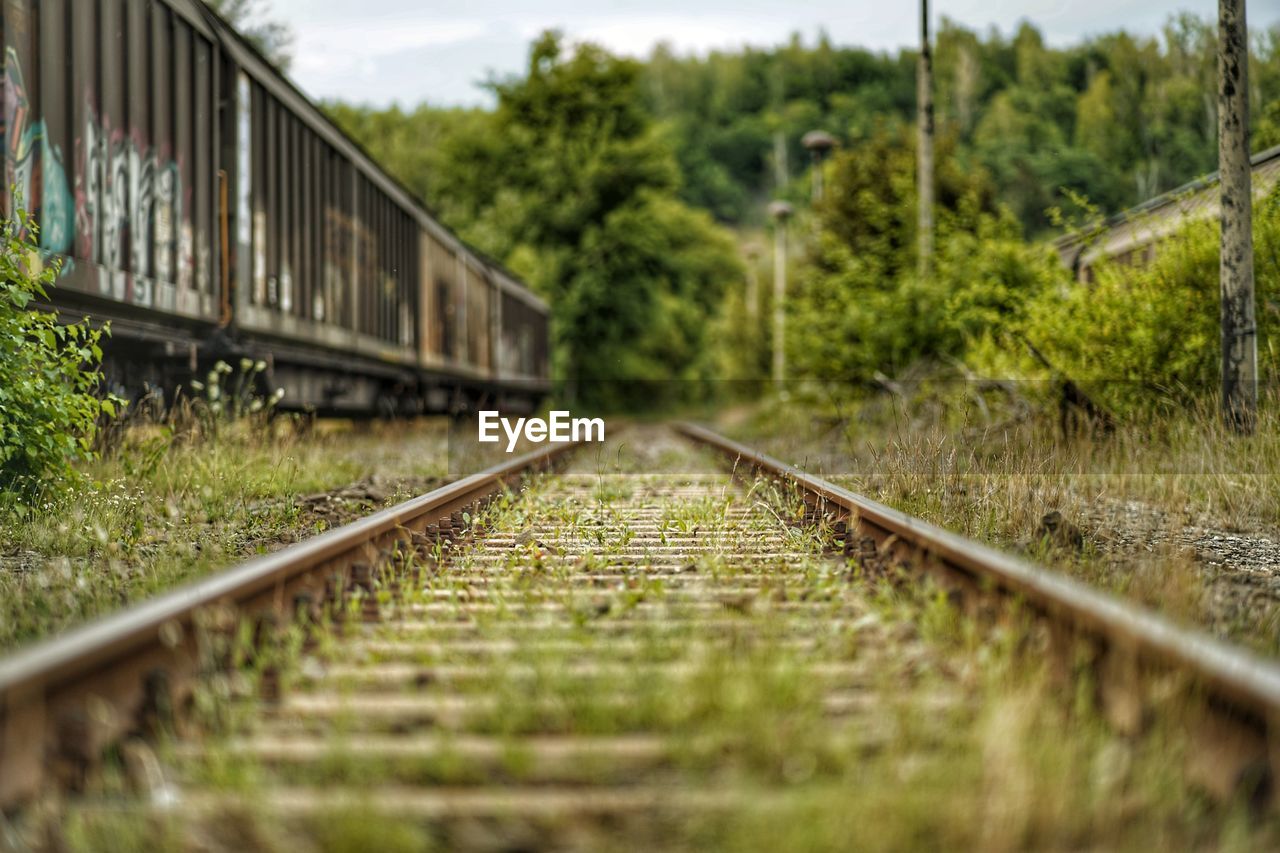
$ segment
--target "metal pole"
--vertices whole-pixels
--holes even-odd
[[[785,189],[789,180],[787,158],[787,149],[785,135],[780,128],[774,132],[773,137],[775,180],[775,184],[778,191]]]
[[[928,0],[921,0],[921,42],[917,78],[918,112],[918,173],[917,177],[918,201],[918,269],[921,279],[927,278],[930,274],[933,251],[934,161],[933,152],[934,120],[932,85],[932,57],[929,39],[929,9]]]
[[[776,385],[780,388],[783,382],[785,370],[785,309],[787,262],[787,232],[786,218],[783,214],[776,216],[775,237],[774,301],[773,310],[773,378]]]
[[[785,313],[787,258],[787,222],[793,212],[792,206],[785,201],[776,200],[769,204],[768,212],[775,221],[775,258],[773,312],[773,379],[776,386],[781,390],[785,372]]]
[[[1252,200],[1248,100],[1248,47],[1245,0],[1219,0],[1218,104],[1221,231],[1220,275],[1221,303],[1221,383],[1223,415],[1228,424],[1244,435],[1253,431],[1257,412],[1257,351],[1251,217]]]

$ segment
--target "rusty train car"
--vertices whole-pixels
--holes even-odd
[[[53,305],[70,318],[84,314],[113,324],[105,370],[115,389],[134,396],[148,387],[171,390],[218,359],[266,360],[266,382],[285,389],[284,405],[328,412],[397,414],[463,410],[484,403],[531,408],[548,388],[548,308],[512,274],[456,237],[200,0],[0,0],[4,53],[4,176],[37,221],[42,255],[63,259]]]

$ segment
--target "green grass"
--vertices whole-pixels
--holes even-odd
[[[409,491],[444,475],[446,464],[443,426],[432,422],[395,426],[325,423],[301,433],[284,422],[269,431],[240,432],[224,429],[218,438],[186,442],[157,427],[138,428],[127,434],[121,447],[85,469],[85,484],[64,497],[45,502],[25,517],[9,517],[0,528],[0,651],[45,636],[232,563],[324,531],[330,516],[313,512],[298,498],[339,488],[373,476],[386,483],[386,500],[409,498]],[[342,513],[355,517],[372,508],[356,501],[339,505]]]

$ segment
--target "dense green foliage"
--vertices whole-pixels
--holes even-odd
[[[954,140],[945,138],[938,144],[937,203],[937,244],[933,275],[922,279],[917,271],[913,139],[904,129],[881,128],[836,156],[828,166],[829,191],[814,211],[815,238],[789,305],[798,332],[788,338],[790,360],[799,376],[861,381],[880,373],[894,377],[915,362],[963,357],[967,343],[1022,317],[1027,300],[1067,273],[1047,249],[1026,244],[1008,212],[996,206],[987,174],[961,168],[954,156]]]
[[[100,414],[114,415],[119,400],[95,397],[100,378],[96,368],[103,356],[98,344],[104,331],[91,328],[86,320],[70,325],[59,324],[56,314],[32,308],[31,301],[45,298],[57,278],[58,266],[40,264],[34,224],[24,213],[0,223],[0,507],[30,500],[74,476],[73,462],[93,458],[92,442]]]
[[[919,362],[953,364],[992,374],[1045,375],[1026,355],[1030,341],[1060,370],[1081,381],[1125,380],[1128,388],[1178,395],[1212,386],[1217,356],[1216,239],[1207,225],[1190,227],[1150,271],[1113,268],[1093,288],[1076,287],[1049,247],[1034,243],[1062,221],[1119,210],[1210,171],[1216,166],[1215,23],[1179,14],[1153,39],[1112,32],[1066,48],[1049,48],[1032,24],[1021,25],[1012,38],[972,32],[945,20],[937,39],[937,249],[933,276],[919,278],[915,254],[914,53],[887,55],[820,42],[682,58],[659,46],[644,64],[615,58],[588,44],[565,50],[554,36],[535,44],[527,76],[496,85],[497,110],[374,110],[334,104],[335,117],[466,237],[527,277],[554,302],[559,376],[584,383],[617,378],[754,378],[767,374],[772,260],[763,203],[777,194],[796,202],[787,340],[789,375],[854,381],[899,376]],[[1280,27],[1254,31],[1251,88],[1254,150],[1280,143]],[[764,250],[754,264],[760,283],[760,310],[752,323],[729,238],[710,218],[733,225]],[[831,131],[842,144],[826,165],[828,192],[823,204],[809,206],[809,162],[800,137],[815,127]],[[1259,218],[1259,292],[1265,301],[1276,287],[1267,259],[1271,209]],[[632,399],[652,400],[653,388],[634,385]]]
[[[1029,234],[1048,227],[1047,208],[1070,205],[1063,187],[1089,198],[1106,212],[1121,210],[1216,168],[1215,22],[1184,14],[1171,18],[1159,38],[1142,38],[1123,33],[1102,34],[1067,48],[1049,48],[1033,25],[1024,23],[1010,39],[993,31],[984,37],[944,19],[935,44],[937,122],[941,131],[955,138],[957,156],[966,167],[981,166],[991,173],[996,196],[1013,211]],[[678,57],[660,47],[648,61],[645,78],[649,109],[669,127],[685,178],[684,196],[729,222],[750,222],[762,219],[761,199],[780,191],[779,178],[802,176],[810,159],[800,143],[804,132],[821,127],[854,146],[882,123],[911,124],[915,108],[915,54],[909,50],[893,55],[833,46],[824,38],[809,48],[796,39],[781,48],[712,54],[704,58]],[[1255,31],[1250,93],[1254,116],[1254,150],[1280,143],[1280,27]],[[801,199],[807,190],[802,180],[790,192]]]
[[[1054,375],[1072,378],[1115,412],[1185,402],[1215,393],[1219,368],[1218,229],[1215,220],[1190,221],[1158,245],[1153,262],[1143,268],[1115,262],[1095,266],[1093,283],[1077,284],[1049,246],[1025,243],[1007,210],[993,206],[986,174],[958,169],[946,142],[940,147],[937,250],[933,275],[922,281],[916,270],[912,139],[882,129],[830,162],[828,198],[814,210],[814,245],[800,269],[799,283],[789,307],[797,333],[788,339],[789,356],[798,376],[860,382],[878,375],[899,376],[920,362],[959,363],[980,375],[1037,379]],[[1255,207],[1254,232],[1260,363],[1263,380],[1276,380],[1280,366],[1280,193],[1278,189]],[[1030,353],[1032,346],[1050,361],[1051,370]]]
[[[1027,305],[1024,316],[1011,329],[1050,352],[1057,368],[1089,384],[1100,398],[1117,409],[1154,404],[1181,404],[1216,393],[1219,380],[1219,232],[1216,220],[1188,222],[1178,233],[1160,243],[1153,262],[1143,268],[1114,263],[1096,269],[1096,281],[1087,286],[1043,288]],[[1254,208],[1254,252],[1260,376],[1266,383],[1280,378],[1280,217],[1279,188]],[[992,358],[989,368],[1003,371],[1005,362]]]
[[[552,302],[556,375],[565,379],[567,392],[591,403],[608,406],[644,406],[697,393],[698,382],[712,377],[707,331],[727,287],[743,275],[730,237],[705,214],[678,201],[679,171],[670,148],[643,107],[639,91],[642,66],[587,44],[565,52],[558,35],[548,32],[532,48],[527,75],[493,86],[499,102],[493,113],[454,112],[425,137],[435,145],[424,145],[415,128],[436,124],[432,112],[377,114],[337,106],[333,114],[433,203],[464,238],[506,263]]]

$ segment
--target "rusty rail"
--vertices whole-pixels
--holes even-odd
[[[1176,672],[1190,677],[1214,709],[1209,761],[1216,765],[1203,780],[1215,793],[1230,796],[1245,776],[1265,769],[1264,792],[1269,797],[1280,751],[1275,743],[1280,735],[1280,664],[1191,628],[1179,626],[1149,610],[1104,593],[1071,578],[968,539],[846,489],[694,424],[679,424],[676,429],[689,438],[716,449],[738,465],[796,485],[814,511],[833,517],[849,529],[874,540],[877,558],[931,570],[952,588],[980,593],[991,591],[1017,600],[1046,618],[1060,637],[1091,639],[1113,678],[1101,683],[1101,689],[1130,695],[1111,705],[1130,709],[1108,714],[1122,729],[1131,730],[1141,725],[1143,697],[1131,695],[1142,690],[1140,674],[1146,671]]]
[[[425,553],[428,533],[447,537],[458,514],[492,496],[526,472],[546,467],[580,443],[563,443],[528,453],[357,521],[194,582],[0,660],[0,809],[19,804],[77,765],[92,762],[121,738],[145,729],[146,718],[161,705],[175,707],[189,695],[199,661],[198,615],[230,606],[236,614],[292,617],[300,605],[315,611],[317,602],[339,599],[351,588],[354,567],[372,564],[400,545]]]

